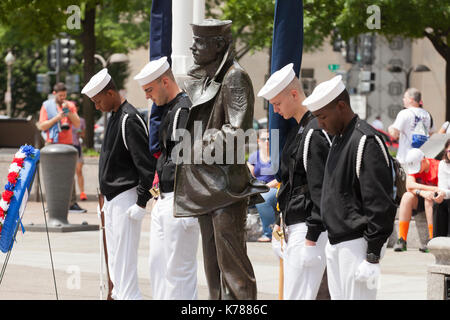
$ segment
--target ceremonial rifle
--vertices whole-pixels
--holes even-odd
[[[100,211],[100,215],[102,234],[102,241],[105,260],[106,266],[106,270],[108,282],[108,291],[107,300],[114,300],[112,297],[113,284],[111,280],[109,272],[108,259],[107,245],[106,238],[105,221],[103,209],[104,201],[104,196],[97,191],[98,200]],[[103,273],[103,270],[101,270],[101,273]]]

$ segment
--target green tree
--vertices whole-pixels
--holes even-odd
[[[388,39],[398,36],[414,39],[428,38],[431,42],[436,50],[446,62],[445,76],[446,82],[446,120],[450,119],[450,0],[394,0],[340,0],[341,4],[342,10],[335,20],[335,24],[344,40],[362,33],[370,32],[374,32],[387,37]],[[380,17],[380,25],[378,29],[372,29],[370,21],[372,14],[368,11],[369,6],[375,6],[379,7]]]
[[[237,39],[236,57],[238,60],[248,53],[251,53],[271,47],[272,39],[274,8],[275,0],[254,0],[250,1],[232,0],[225,1],[213,0],[206,3],[208,16],[225,20],[233,20],[232,29],[233,36]]]
[[[373,32],[384,36],[389,39],[399,36],[413,39],[428,38],[438,53],[443,57],[446,62],[446,119],[450,121],[450,0],[308,0],[303,0],[304,12],[304,51],[314,51],[321,47],[326,39],[333,40],[334,32],[337,28],[344,41],[364,33]],[[273,14],[275,1],[253,0],[228,0],[222,1],[210,0],[207,7],[209,16],[233,20],[234,35],[241,49],[239,57],[248,52],[270,48],[273,30]],[[371,18],[374,12],[367,9],[376,5],[381,11],[380,28],[373,28]],[[253,31],[254,37],[250,36]]]
[[[151,5],[151,1],[139,0],[122,1],[118,0],[57,0],[53,1],[25,0],[2,0],[0,4],[0,26],[6,29],[5,36],[12,30],[16,36],[8,37],[8,41],[1,41],[0,49],[5,48],[17,47],[24,44],[38,51],[45,47],[62,32],[67,33],[80,44],[79,59],[85,61],[81,65],[83,77],[80,85],[83,86],[102,66],[95,61],[94,54],[98,53],[106,59],[113,53],[126,53],[133,49],[147,45],[149,37],[149,24]],[[87,127],[86,134],[86,147],[93,147],[94,108],[88,97],[82,96],[82,108]],[[113,66],[111,74],[115,76],[114,72],[123,76],[115,79],[120,87],[127,75],[126,67]],[[77,11],[68,11],[69,6],[77,6],[79,10],[79,28],[73,28],[71,24],[78,18]]]
[[[0,26],[0,97],[3,98],[7,89],[7,67],[4,62],[4,58],[10,50],[15,55],[15,61],[12,67],[11,74],[12,98],[11,109],[13,117],[24,117],[30,115],[35,116],[41,105],[45,97],[36,91],[36,74],[42,72],[46,72],[46,56],[43,48],[35,49],[28,43],[17,43],[13,46],[8,44],[12,43],[9,38],[15,38],[14,30],[9,30]],[[0,100],[0,109],[7,109],[3,99]]]

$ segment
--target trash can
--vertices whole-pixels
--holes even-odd
[[[72,145],[58,144],[52,144],[46,146],[40,150],[41,176],[40,181],[44,183],[48,214],[48,224],[35,224],[32,222],[24,227],[27,231],[38,232],[67,232],[90,231],[99,230],[99,225],[89,225],[85,220],[80,224],[70,224],[68,220],[68,214],[74,181],[75,170],[78,157],[78,152]]]
[[[78,153],[74,146],[63,144],[50,144],[41,149],[41,161],[42,175],[46,193],[46,197],[49,219],[49,226],[58,227],[69,224],[67,219],[70,203]]]

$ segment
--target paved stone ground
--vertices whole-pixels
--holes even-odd
[[[95,300],[100,298],[99,289],[100,249],[98,231],[83,231],[85,232],[49,233],[59,299],[68,300]],[[56,299],[46,232],[27,232],[18,235],[0,289],[0,299],[30,299],[47,300]],[[420,253],[416,248],[398,254],[388,249],[381,265],[382,269],[381,283],[377,299],[426,299],[426,288],[427,266],[435,261],[431,254]],[[279,262],[272,251],[270,243],[247,242],[249,257],[254,267],[258,290],[258,299],[274,300],[278,299]],[[150,224],[150,215],[144,217],[139,252],[138,271],[140,288],[145,299],[151,299],[148,263]],[[84,214],[69,214],[68,219],[71,224],[80,224],[84,221],[91,225],[99,223],[96,211],[96,199],[90,199],[86,202],[78,203],[89,211]],[[23,218],[25,228],[29,223],[40,224],[45,222],[41,203],[29,202]],[[197,255],[198,263],[198,281],[199,299],[207,299],[208,295],[203,266],[201,244]],[[2,265],[6,255],[0,254],[0,262]]]

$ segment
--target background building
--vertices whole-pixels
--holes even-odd
[[[317,84],[332,77],[337,73],[330,70],[329,65],[339,65],[337,72],[342,74],[347,81],[347,85],[351,94],[358,94],[359,78],[362,69],[374,74],[375,79],[369,82],[374,85],[374,91],[360,94],[366,97],[366,108],[364,109],[354,106],[359,115],[370,122],[379,114],[386,128],[391,124],[402,107],[402,97],[406,87],[406,72],[399,72],[395,73],[388,71],[388,65],[393,64],[398,65],[405,69],[419,65],[425,65],[431,70],[427,72],[410,72],[410,84],[421,91],[425,109],[432,114],[436,128],[440,127],[445,120],[445,61],[436,51],[428,39],[422,39],[414,41],[398,37],[389,42],[386,38],[376,35],[373,42],[373,60],[371,65],[360,66],[346,62],[346,57],[340,52],[333,51],[332,45],[326,40],[321,50],[312,53],[304,52],[302,60],[302,80],[307,94]],[[264,83],[268,72],[269,54],[264,51],[245,55],[240,61],[241,65],[246,69],[252,80],[255,95],[255,120],[268,116],[263,98],[256,97],[257,93]],[[136,81],[130,76],[126,83],[126,89],[127,99],[134,105],[140,107],[149,106]],[[130,53],[130,74],[135,76],[148,60],[148,49],[140,49]]]

